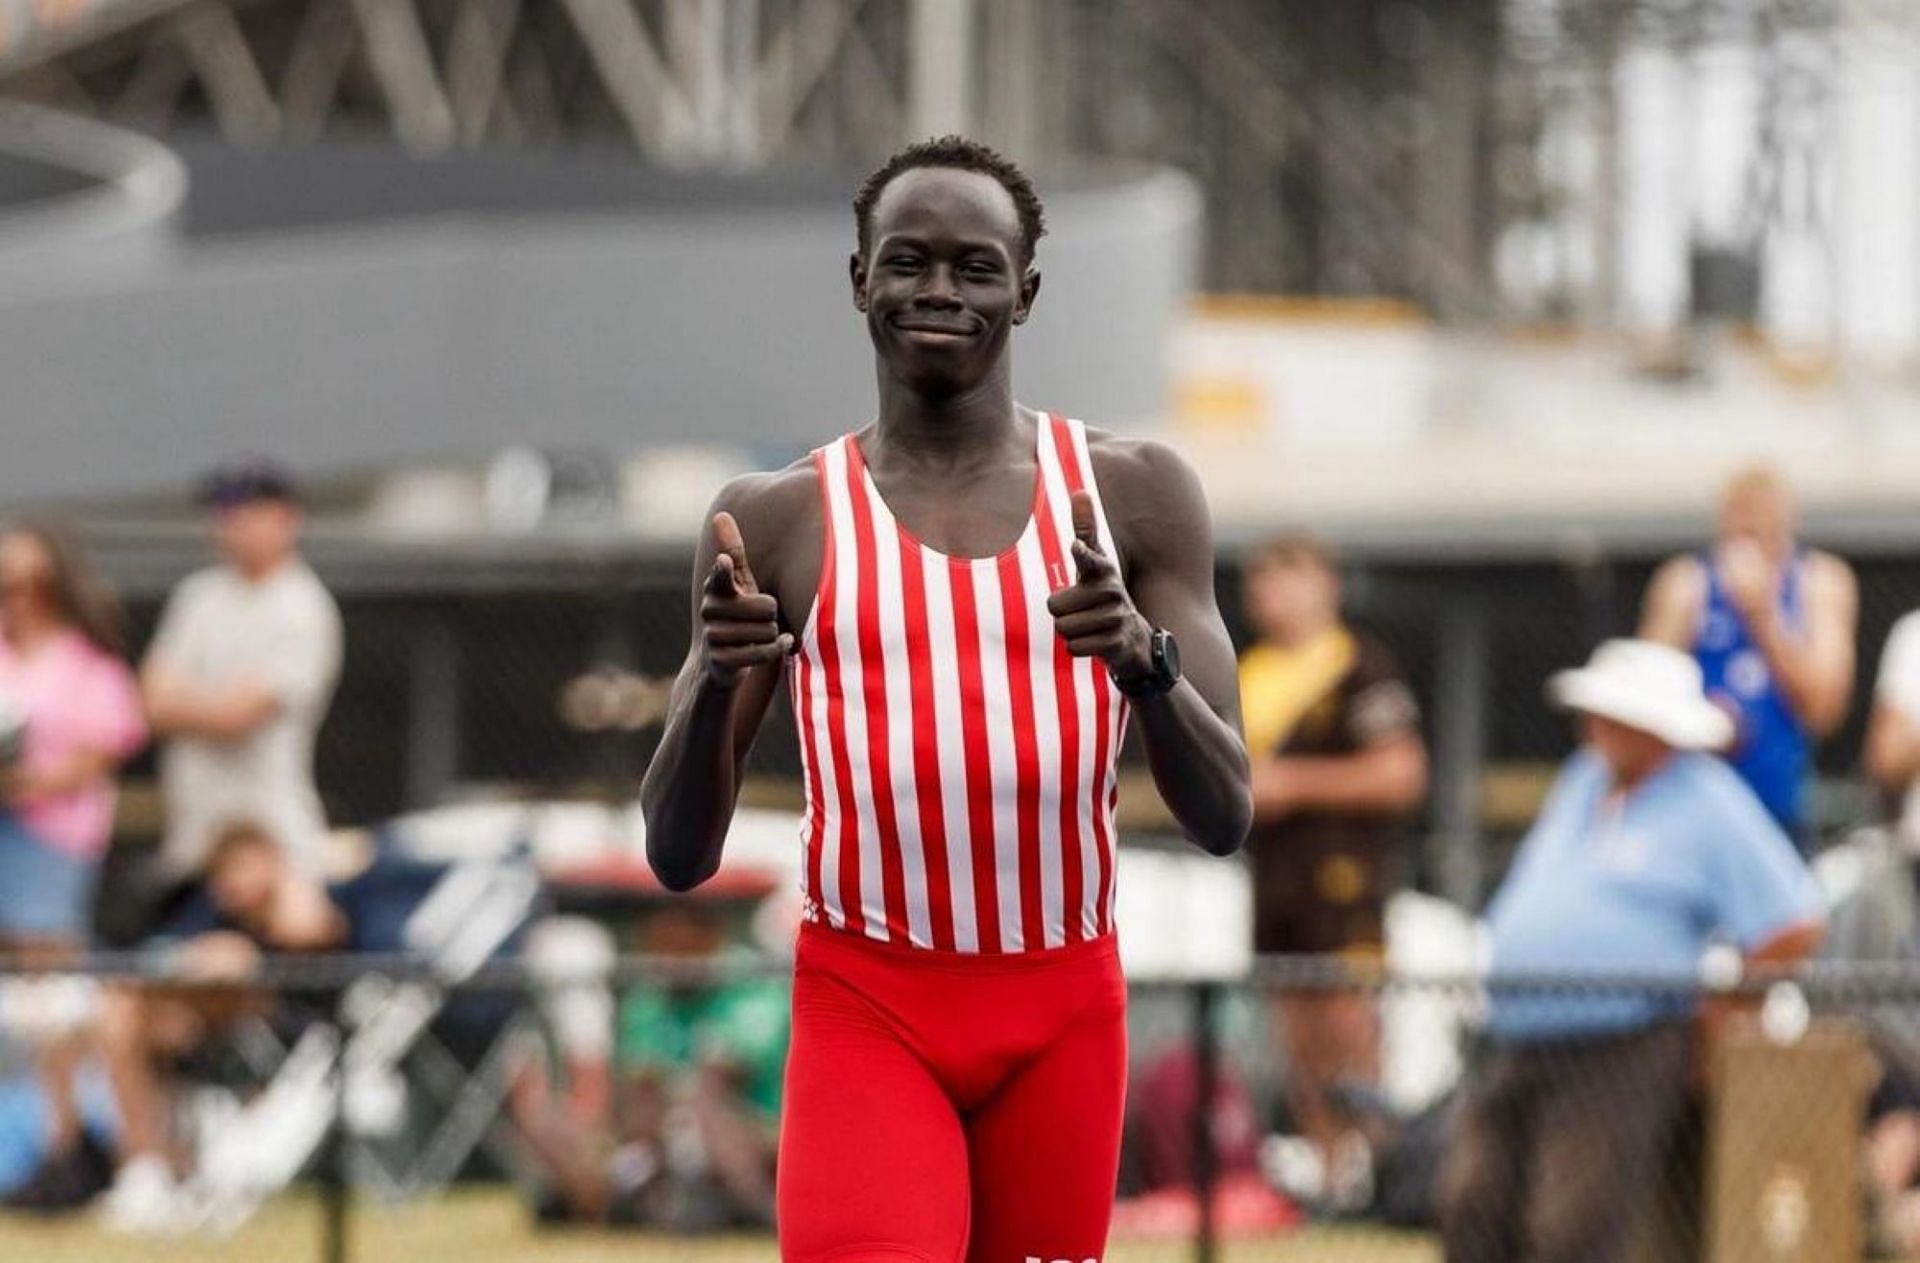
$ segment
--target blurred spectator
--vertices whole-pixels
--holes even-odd
[[[1882,1076],[1869,1103],[1862,1166],[1870,1216],[1868,1226],[1872,1257],[1910,1258],[1920,1255],[1920,1065],[1909,1040],[1878,1041]]]
[[[554,915],[537,920],[526,937],[524,954],[541,1020],[542,1033],[526,1042],[540,1046],[529,1053],[527,1071],[515,1077],[513,1106],[516,1117],[536,1117],[556,1112],[564,1125],[588,1129],[604,1124],[611,1109],[616,1005],[608,977],[618,958],[617,939],[602,923],[581,915]]]
[[[1426,795],[1427,768],[1416,701],[1386,649],[1341,621],[1341,585],[1335,561],[1323,543],[1303,534],[1276,540],[1248,558],[1244,603],[1259,640],[1241,659],[1242,715],[1253,766],[1255,824],[1248,843],[1255,890],[1255,948],[1262,953],[1338,954],[1355,961],[1378,965],[1384,956],[1384,905],[1400,869],[1401,826]],[[1294,1192],[1337,1209],[1365,1201],[1371,1165],[1365,1140],[1338,1106],[1334,1089],[1376,1087],[1380,1071],[1378,1019],[1370,996],[1352,990],[1288,991],[1277,996],[1272,1025],[1285,1034],[1289,1107],[1296,1125],[1318,1158],[1320,1178]]]
[[[1814,843],[1804,799],[1813,746],[1837,729],[1848,711],[1853,686],[1858,595],[1854,575],[1844,560],[1797,544],[1797,513],[1790,487],[1772,469],[1753,468],[1738,475],[1727,486],[1720,509],[1717,541],[1709,552],[1672,558],[1656,572],[1646,597],[1640,636],[1690,651],[1701,666],[1709,696],[1729,710],[1736,722],[1728,759],[1804,854]]]
[[[1550,699],[1582,716],[1583,745],[1564,768],[1487,914],[1495,977],[1567,977],[1560,989],[1495,989],[1490,1022],[1492,1049],[1466,1099],[1441,1182],[1442,1229],[1448,1263],[1512,1261],[1603,1263],[1620,1257],[1638,1199],[1651,1187],[1684,1113],[1695,1052],[1691,999],[1683,993],[1609,988],[1600,979],[1650,975],[1686,983],[1714,937],[1730,938],[1751,960],[1785,964],[1802,958],[1820,936],[1821,897],[1810,873],[1754,796],[1723,764],[1701,752],[1723,745],[1732,721],[1704,696],[1698,664],[1677,650],[1643,641],[1610,641],[1584,667],[1555,677]],[[1581,975],[1596,979],[1582,994]]]
[[[1920,850],[1920,610],[1901,617],[1890,631],[1881,660],[1864,752],[1866,767],[1877,787],[1895,804],[1896,832],[1910,854]]]
[[[217,1072],[230,1062],[228,1034],[242,1021],[262,1023],[291,1048],[314,1021],[336,1024],[350,980],[337,972],[316,974],[311,984],[275,990],[258,973],[267,958],[301,953],[400,954],[431,961],[442,984],[518,951],[532,906],[531,869],[514,856],[446,864],[409,854],[387,830],[359,836],[351,874],[320,884],[263,827],[244,822],[224,828],[209,859],[206,880],[147,947],[166,982],[114,988],[104,1006],[102,1042],[122,1116],[123,1165],[107,1204],[109,1222],[131,1230],[172,1229],[206,1211],[206,1195],[232,1176],[235,1124],[223,1122],[218,1138],[199,1130],[198,1139],[223,1149],[195,1198],[182,1197],[175,1179],[190,1158],[173,1136],[171,1073],[183,1064]],[[491,1052],[518,1003],[497,989],[442,991],[435,985],[395,982],[363,994],[350,1021],[349,1091],[368,1106],[359,1119],[397,1118],[406,1097],[403,1068],[424,1019],[439,1054],[472,1071]],[[239,1153],[271,1169],[281,1163],[288,1177],[309,1154],[287,1150],[301,1143],[297,1131],[259,1119]],[[268,1088],[267,1121],[291,1108],[283,1065]],[[309,1106],[329,1107],[330,1090],[308,1079]]]
[[[627,994],[618,1012],[614,1134],[584,1134],[562,1117],[520,1118],[552,1173],[553,1187],[543,1213],[550,1218],[693,1230],[772,1225],[781,1084],[790,1029],[789,988],[785,980],[749,973],[739,977],[644,983]],[[650,915],[640,946],[651,957],[724,964],[728,956],[726,924],[720,908],[696,901],[679,901]]]
[[[1194,1145],[1201,1076],[1199,1060],[1190,1043],[1175,1043],[1145,1059],[1130,1075],[1121,1184],[1126,1195],[1180,1188],[1192,1191],[1196,1176]],[[1214,1067],[1215,1085],[1207,1126],[1213,1142],[1211,1156],[1215,1177],[1258,1173],[1262,1129],[1253,1096],[1239,1069],[1229,1058]]]
[[[56,967],[85,951],[101,859],[109,844],[114,812],[114,773],[144,742],[146,735],[136,683],[124,660],[120,607],[78,546],[63,530],[48,524],[20,523],[0,532],[0,946],[31,966]],[[6,990],[7,1022],[33,1038],[50,1121],[47,1151],[35,1173],[6,1199],[14,1208],[56,1210],[79,1205],[96,1193],[108,1174],[104,1155],[82,1126],[72,1078],[84,1051],[85,987],[75,980],[13,981]]]
[[[349,911],[337,904],[333,892],[292,861],[267,829],[245,822],[225,827],[207,857],[206,881],[152,945],[186,986],[159,984],[118,985],[108,989],[102,1003],[100,1039],[119,1112],[120,1170],[105,1203],[109,1222],[125,1230],[162,1230],[175,1226],[182,1211],[176,1175],[186,1170],[187,1156],[174,1132],[175,1101],[168,1070],[243,1020],[266,1015],[276,1007],[274,994],[250,983],[267,953],[320,951],[353,946]]]
[[[183,579],[166,606],[141,672],[151,725],[167,739],[161,766],[169,822],[159,857],[161,882],[178,889],[199,875],[219,828],[236,819],[262,823],[306,872],[318,873],[326,823],[312,773],[314,739],[326,713],[340,671],[343,633],[337,606],[298,552],[300,513],[291,479],[271,464],[245,461],[214,472],[203,489],[222,563]]]
[[[1887,835],[1865,834],[1858,849],[1866,868],[1855,890],[1834,909],[1835,934],[1828,953],[1841,959],[1904,962],[1920,961],[1920,873],[1914,860],[1920,853],[1920,613],[1906,613],[1891,629],[1881,660],[1864,751],[1866,770],[1892,807],[1893,823]],[[1884,1073],[1869,1108],[1865,1172],[1873,1215],[1871,1227],[1876,1244],[1887,1254],[1903,1258],[1920,1252],[1920,1103],[1920,1058],[1916,1058],[1910,1014],[1904,1008],[1876,1016],[1876,1025],[1892,1025],[1879,1042]]]

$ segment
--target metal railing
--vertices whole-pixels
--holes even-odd
[[[1700,975],[1420,976],[1325,959],[1263,958],[1245,979],[1133,983],[1131,1092],[1113,1260],[1328,1257],[1371,1261],[1494,1258],[1537,1235],[1573,1231],[1594,1217],[1568,1215],[1600,1196],[1620,1228],[1603,1258],[1726,1260],[1746,1233],[1777,1244],[1811,1232],[1851,1234],[1860,1250],[1900,1246],[1901,1209],[1920,1180],[1920,1149],[1901,1167],[1898,1136],[1920,1130],[1920,966],[1824,964],[1791,974],[1704,981]],[[274,994],[226,1040],[247,1046],[247,1074],[211,1071],[219,1040],[182,1062],[200,1127],[196,1220],[176,1223],[197,1258],[260,1257],[377,1263],[422,1257],[411,1241],[431,1241],[469,1263],[497,1258],[575,1260],[589,1241],[629,1257],[772,1258],[768,1227],[718,1237],[612,1225],[618,1214],[556,1232],[536,1229],[539,1191],[556,1188],[526,1085],[569,1059],[555,1042],[554,997],[595,991],[609,1021],[634,994],[670,988],[675,995],[784,978],[785,962],[753,956],[719,963],[636,956],[571,975],[503,960],[450,984],[431,960],[397,956],[275,958],[244,978],[186,977],[154,955],[120,953],[61,967],[104,993]],[[1311,1179],[1312,1144],[1286,1116],[1302,1093],[1280,1017],[1303,997],[1349,997],[1379,1025],[1380,1073],[1320,1084],[1369,1164],[1359,1197]],[[109,1232],[89,1212],[67,1220],[0,1215],[0,1256],[115,1263],[188,1247]],[[605,1118],[572,1122],[581,1153],[609,1162],[644,1139],[621,1114],[619,1083],[639,1074],[617,1029],[601,1050],[610,1079]],[[287,1181],[235,1179],[232,1153],[274,1093],[291,1100],[305,1084],[314,1125],[258,1132],[306,1148],[292,1161],[262,1141],[246,1152],[254,1174],[286,1163]],[[1567,1174],[1566,1155],[1543,1149],[1546,1121],[1584,1138],[1616,1178],[1598,1194]],[[1469,1150],[1491,1136],[1528,1187],[1474,1186]],[[18,1016],[22,989],[49,976],[14,963],[5,967],[0,1014]],[[1696,1008],[1748,1010],[1722,1020],[1709,1057],[1688,1015]],[[407,1103],[380,1125],[369,1102],[382,1081],[402,1083]],[[698,1154],[663,1157],[662,1179],[701,1179]],[[1530,1005],[1534,1027],[1526,1039],[1501,1038],[1501,1023]],[[661,1098],[670,1114],[687,1099],[676,1087]],[[15,1064],[25,1065],[28,1042],[15,1031]],[[1185,1170],[1154,1164],[1181,1152]],[[1642,1014],[1622,1029],[1622,1006]]]

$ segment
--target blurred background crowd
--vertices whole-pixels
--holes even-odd
[[[1021,400],[1177,444],[1206,481],[1220,543],[1219,597],[1238,645],[1258,819],[1244,857],[1224,864],[1183,849],[1137,760],[1123,765],[1120,935],[1137,994],[1119,1241],[1226,1234],[1380,1259],[1840,1258],[1920,1252],[1920,489],[1920,9],[1904,0],[23,0],[0,8],[0,699],[0,1047],[0,1252],[119,1258],[63,1221],[149,1234],[249,1230],[300,1177],[335,1169],[397,1204],[444,1208],[431,1234],[539,1255],[531,1223],[693,1234],[769,1223],[802,790],[790,721],[768,726],[721,875],[684,901],[652,882],[634,793],[686,643],[691,542],[728,476],[787,461],[871,415],[868,353],[844,286],[858,176],[906,140],[960,130],[1028,166],[1048,207],[1044,297],[1014,351]],[[509,1220],[444,1209],[467,1185],[512,1189]]]

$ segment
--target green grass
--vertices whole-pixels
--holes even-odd
[[[701,1239],[665,1238],[645,1233],[535,1230],[521,1204],[509,1191],[489,1189],[464,1191],[439,1200],[389,1207],[359,1202],[353,1211],[349,1263],[642,1263],[646,1260],[687,1260],[691,1263],[771,1263],[777,1256],[767,1237]],[[230,1239],[149,1240],[114,1236],[86,1218],[56,1221],[0,1217],[0,1261],[29,1263],[322,1263],[321,1206],[312,1196],[279,1199]],[[1233,1243],[1221,1253],[1225,1263],[1440,1263],[1439,1250],[1420,1237],[1357,1229],[1314,1229],[1266,1241]],[[1112,1244],[1106,1263],[1173,1263],[1193,1257],[1189,1242],[1121,1242]]]

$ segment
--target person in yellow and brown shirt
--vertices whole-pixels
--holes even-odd
[[[1325,543],[1303,533],[1276,539],[1249,556],[1244,575],[1244,604],[1257,641],[1241,658],[1242,713],[1252,766],[1255,821],[1248,843],[1255,897],[1255,950],[1261,953],[1336,954],[1373,962],[1384,954],[1384,905],[1397,877],[1400,828],[1425,798],[1428,773],[1417,704],[1391,656],[1380,644],[1343,623],[1338,563]],[[1362,1195],[1371,1173],[1366,1143],[1329,1096],[1336,1086],[1372,1087],[1379,1078],[1379,1027],[1372,999],[1363,993],[1323,991],[1281,991],[1270,1017],[1285,1046],[1289,1107],[1300,1133],[1319,1158],[1319,1189],[1303,1188],[1336,1209]]]

